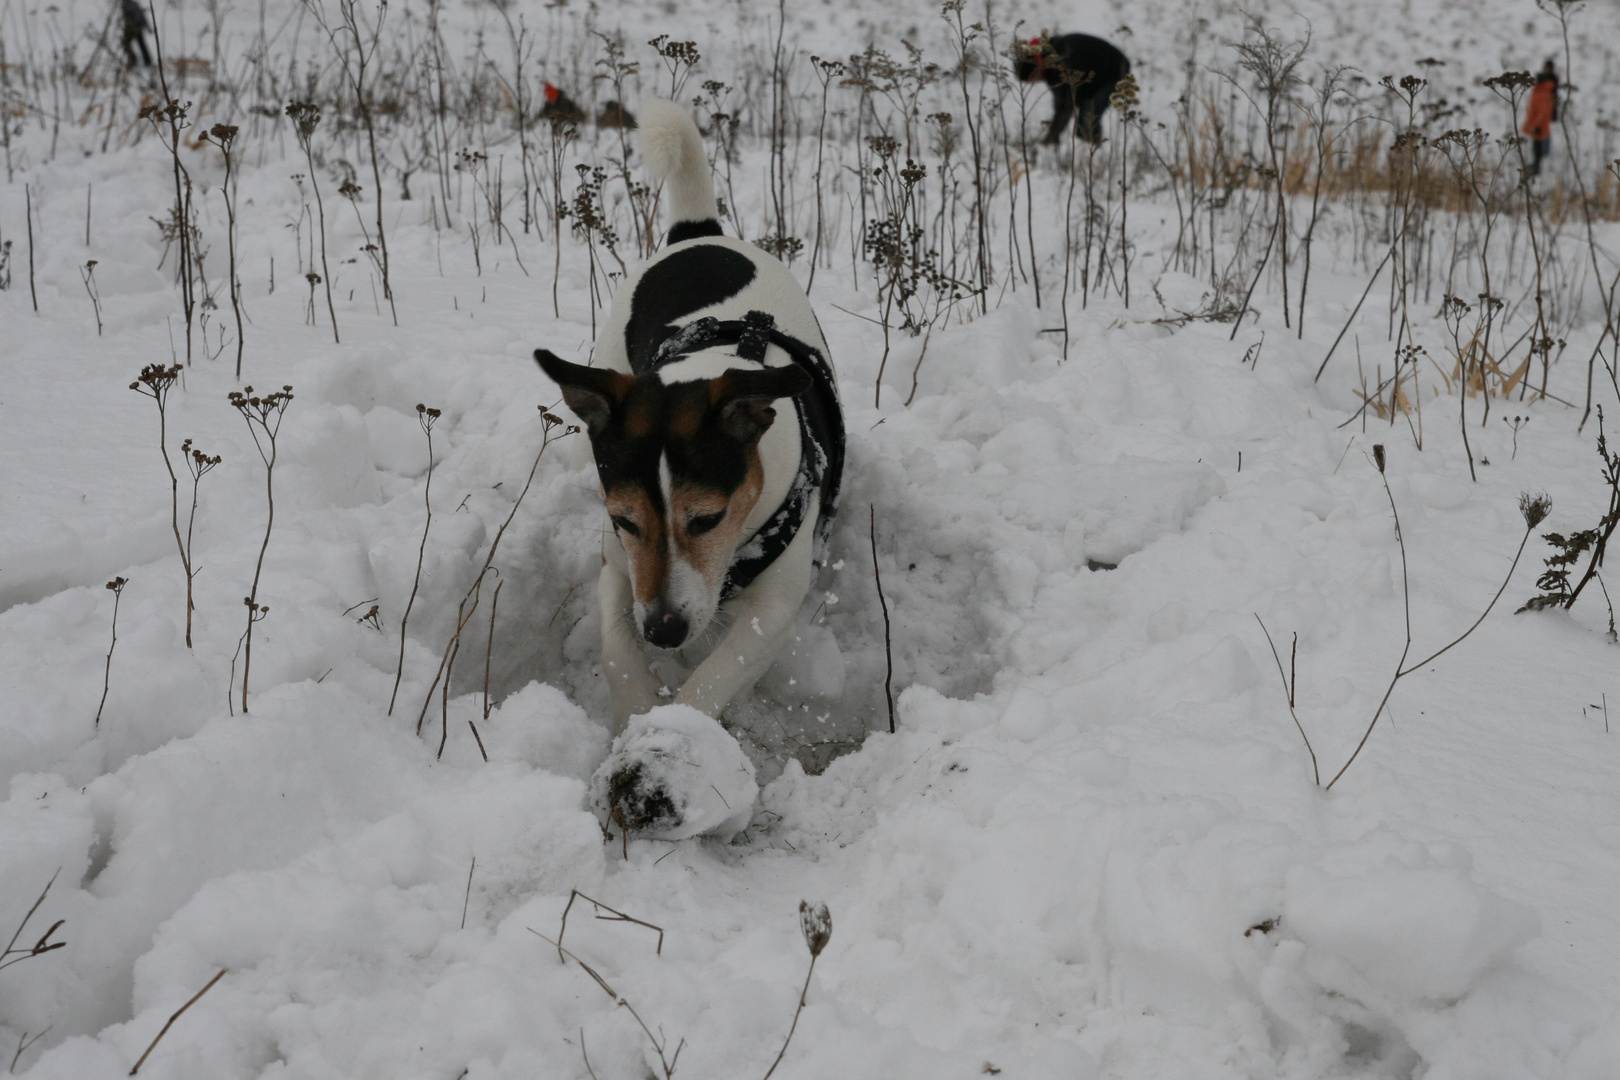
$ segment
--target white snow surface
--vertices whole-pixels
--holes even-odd
[[[30,126],[17,181],[0,189],[0,226],[22,251],[23,182],[36,185],[38,316],[21,275],[0,296],[0,780],[0,933],[8,934],[56,874],[20,945],[59,920],[64,947],[0,970],[0,1050],[27,1077],[79,1080],[125,1075],[173,1013],[223,968],[228,972],[160,1041],[139,1075],[160,1078],[635,1078],[662,1074],[645,1023],[688,1077],[762,1076],[785,1039],[810,959],[795,920],[800,900],[826,901],[834,922],[777,1077],[794,1078],[1607,1078],[1620,1075],[1620,742],[1599,706],[1620,683],[1600,601],[1565,613],[1509,614],[1532,590],[1544,546],[1533,537],[1501,603],[1466,642],[1401,683],[1364,752],[1330,794],[1316,784],[1256,613],[1288,661],[1297,630],[1298,709],[1327,777],[1355,750],[1401,648],[1402,564],[1371,444],[1384,442],[1409,560],[1415,648],[1437,648],[1470,624],[1499,585],[1523,532],[1518,493],[1550,491],[1553,529],[1583,528],[1604,509],[1590,437],[1561,404],[1536,403],[1525,431],[1494,424],[1472,436],[1488,464],[1473,483],[1455,427],[1434,419],[1421,454],[1399,427],[1338,427],[1356,403],[1348,363],[1310,379],[1365,278],[1325,270],[1301,340],[1264,304],[1259,326],[1161,325],[1158,303],[1098,300],[1079,312],[1067,362],[1026,291],[931,335],[913,403],[902,405],[923,341],[899,342],[881,408],[871,403],[881,344],[871,296],[829,272],[812,292],[841,380],[851,441],[842,514],[793,651],[732,720],[745,745],[723,772],[763,780],[749,818],[699,817],[734,838],[604,840],[588,784],[610,750],[593,595],[603,526],[593,475],[568,440],[550,445],[502,545],[488,706],[482,692],[487,598],[448,695],[429,689],[460,602],[531,469],[556,392],[528,359],[536,345],[584,357],[592,330],[584,254],[569,247],[554,319],[545,275],[525,276],[492,244],[479,275],[464,237],[437,234],[418,203],[390,202],[400,326],[372,304],[364,264],[339,264],[341,344],[306,320],[294,246],[296,151],[245,171],[241,266],[251,312],[245,383],[290,386],[246,715],[227,690],[265,519],[264,471],[228,393],[231,355],[195,361],[170,399],[167,431],[225,459],[200,487],[194,650],[183,643],[184,593],[153,406],[126,388],[142,364],[169,361],[178,305],[155,228],[170,180],[158,145],[81,155],[96,135],[64,127],[59,154]],[[1500,28],[1475,13],[1379,8],[1385,54],[1410,60],[1471,32],[1490,74],[1530,7],[1504,4]],[[808,9],[802,47],[931,24],[935,11]],[[1143,70],[1172,67],[1170,21],[1091,3],[1092,26],[1137,18]],[[434,511],[396,709],[387,709],[427,497]],[[894,732],[890,734],[873,545],[892,622]],[[664,726],[737,750],[714,722],[667,707]],[[699,33],[737,12],[693,3],[669,27]],[[99,336],[79,273],[95,257],[106,328]],[[430,472],[415,403],[442,408]],[[363,242],[333,196],[334,252]],[[755,154],[735,179],[760,202],[766,167]],[[1350,13],[1329,47],[1373,47]],[[113,575],[127,576],[109,665]],[[1574,400],[1584,375],[1570,362],[1554,380]],[[94,239],[83,244],[85,186],[94,189]],[[726,810],[755,791],[714,782]],[[1269,335],[1253,369],[1238,362],[1263,328]],[[1050,7],[1015,14],[1067,29]],[[218,189],[217,154],[192,166]],[[551,250],[524,236],[531,271]],[[355,621],[377,602],[383,630]]]

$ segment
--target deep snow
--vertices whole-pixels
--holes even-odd
[[[795,651],[736,716],[765,787],[736,840],[604,841],[587,785],[609,747],[595,656],[600,507],[578,446],[553,442],[503,544],[489,716],[480,696],[482,648],[458,669],[441,762],[436,699],[420,739],[412,730],[461,599],[530,469],[555,392],[528,358],[536,345],[583,357],[592,338],[582,252],[566,248],[561,319],[551,318],[546,274],[527,277],[491,246],[480,277],[463,236],[436,233],[417,206],[391,203],[400,328],[372,305],[361,264],[337,270],[343,345],[303,321],[307,292],[294,272],[295,155],[246,170],[242,264],[252,317],[245,382],[291,386],[247,716],[228,707],[228,679],[264,521],[263,469],[225,393],[238,388],[225,358],[196,361],[170,401],[169,432],[225,459],[201,484],[195,651],[182,642],[183,594],[153,407],[126,388],[142,364],[168,361],[178,307],[153,224],[169,182],[158,146],[79,155],[80,131],[47,163],[49,132],[28,126],[18,181],[0,190],[0,225],[21,251],[22,183],[38,199],[38,318],[21,274],[0,298],[6,364],[0,402],[0,774],[0,932],[11,929],[60,867],[23,944],[60,919],[67,947],[0,970],[0,1051],[50,1027],[17,1063],[31,1077],[123,1076],[170,1015],[223,967],[230,972],[173,1027],[140,1072],[147,1077],[581,1077],[648,1076],[650,1044],[632,1016],[551,945],[573,888],[663,930],[597,918],[575,900],[564,943],[629,1002],[691,1077],[763,1075],[786,1035],[809,958],[796,919],[800,899],[827,901],[834,926],[778,1077],[1608,1077],[1620,1075],[1620,751],[1602,709],[1617,667],[1601,604],[1518,616],[1545,550],[1534,537],[1500,605],[1467,642],[1401,683],[1367,749],[1330,795],[1317,788],[1256,613],[1285,652],[1298,631],[1298,710],[1327,776],[1354,750],[1401,647],[1401,558],[1370,446],[1384,442],[1409,561],[1415,648],[1433,650],[1469,625],[1498,587],[1523,533],[1518,493],[1549,491],[1554,529],[1585,527],[1603,510],[1592,438],[1561,405],[1536,403],[1518,436],[1497,422],[1474,435],[1481,479],[1471,484],[1448,397],[1434,407],[1421,453],[1401,427],[1337,427],[1356,403],[1349,361],[1310,378],[1365,279],[1348,263],[1324,275],[1303,342],[1263,317],[1242,327],[1156,325],[1157,303],[1092,302],[1066,363],[1027,291],[931,336],[915,403],[901,406],[921,341],[898,347],[881,410],[870,403],[882,338],[845,275],[819,277],[813,295],[840,374],[851,434],[844,512]],[[1311,20],[1328,55],[1360,51],[1373,77],[1470,34],[1456,78],[1493,73],[1527,39],[1527,4],[1495,10],[1343,9]],[[1132,22],[1140,71],[1172,71],[1194,10],[1170,5],[1086,13],[1096,26]],[[386,716],[402,612],[416,564],[428,463],[415,403],[436,406],[433,519],[398,709]],[[933,25],[933,10],[803,11],[803,48]],[[675,32],[759,35],[764,13],[696,4],[655,16]],[[868,507],[893,624],[897,733],[886,732],[883,627],[872,571]],[[96,726],[116,575],[126,576],[104,717]],[[107,332],[98,337],[78,268],[94,257]],[[1579,49],[1596,58],[1614,12],[1600,9]],[[337,205],[334,252],[362,242]],[[94,185],[93,244],[81,242],[85,185]],[[740,191],[763,182],[757,153],[737,172]],[[1570,362],[1554,381],[1571,396],[1585,375]],[[383,631],[355,621],[375,601]],[[1254,368],[1238,362],[1266,330]]]

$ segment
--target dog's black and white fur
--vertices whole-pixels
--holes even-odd
[[[716,643],[672,697],[713,717],[752,688],[793,634],[794,619],[808,590],[835,506],[844,457],[843,423],[824,338],[804,292],[783,264],[754,245],[722,236],[709,168],[696,125],[679,105],[655,100],[642,104],[640,146],[648,169],[664,180],[672,213],[667,245],[619,288],[594,351],[594,365],[586,368],[539,349],[535,357],[587,428],[613,535],[605,539],[598,595],[602,623],[603,671],[609,683],[615,732],[632,717],[667,702],[645,648],[675,649],[714,630]]]

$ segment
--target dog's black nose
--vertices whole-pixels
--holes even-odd
[[[660,648],[676,648],[684,642],[689,629],[687,620],[677,613],[658,608],[649,612],[644,623],[644,636],[649,643]]]

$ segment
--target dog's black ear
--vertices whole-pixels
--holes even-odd
[[[796,363],[783,366],[751,370],[733,369],[711,381],[711,400],[717,411],[720,429],[745,444],[756,443],[775,420],[775,412],[770,403],[780,398],[794,396],[809,389],[812,383],[810,374]]]
[[[536,349],[533,357],[543,371],[559,385],[568,406],[586,425],[591,434],[597,434],[607,425],[615,408],[619,406],[635,382],[632,376],[602,368],[593,368],[568,362],[546,349]]]

